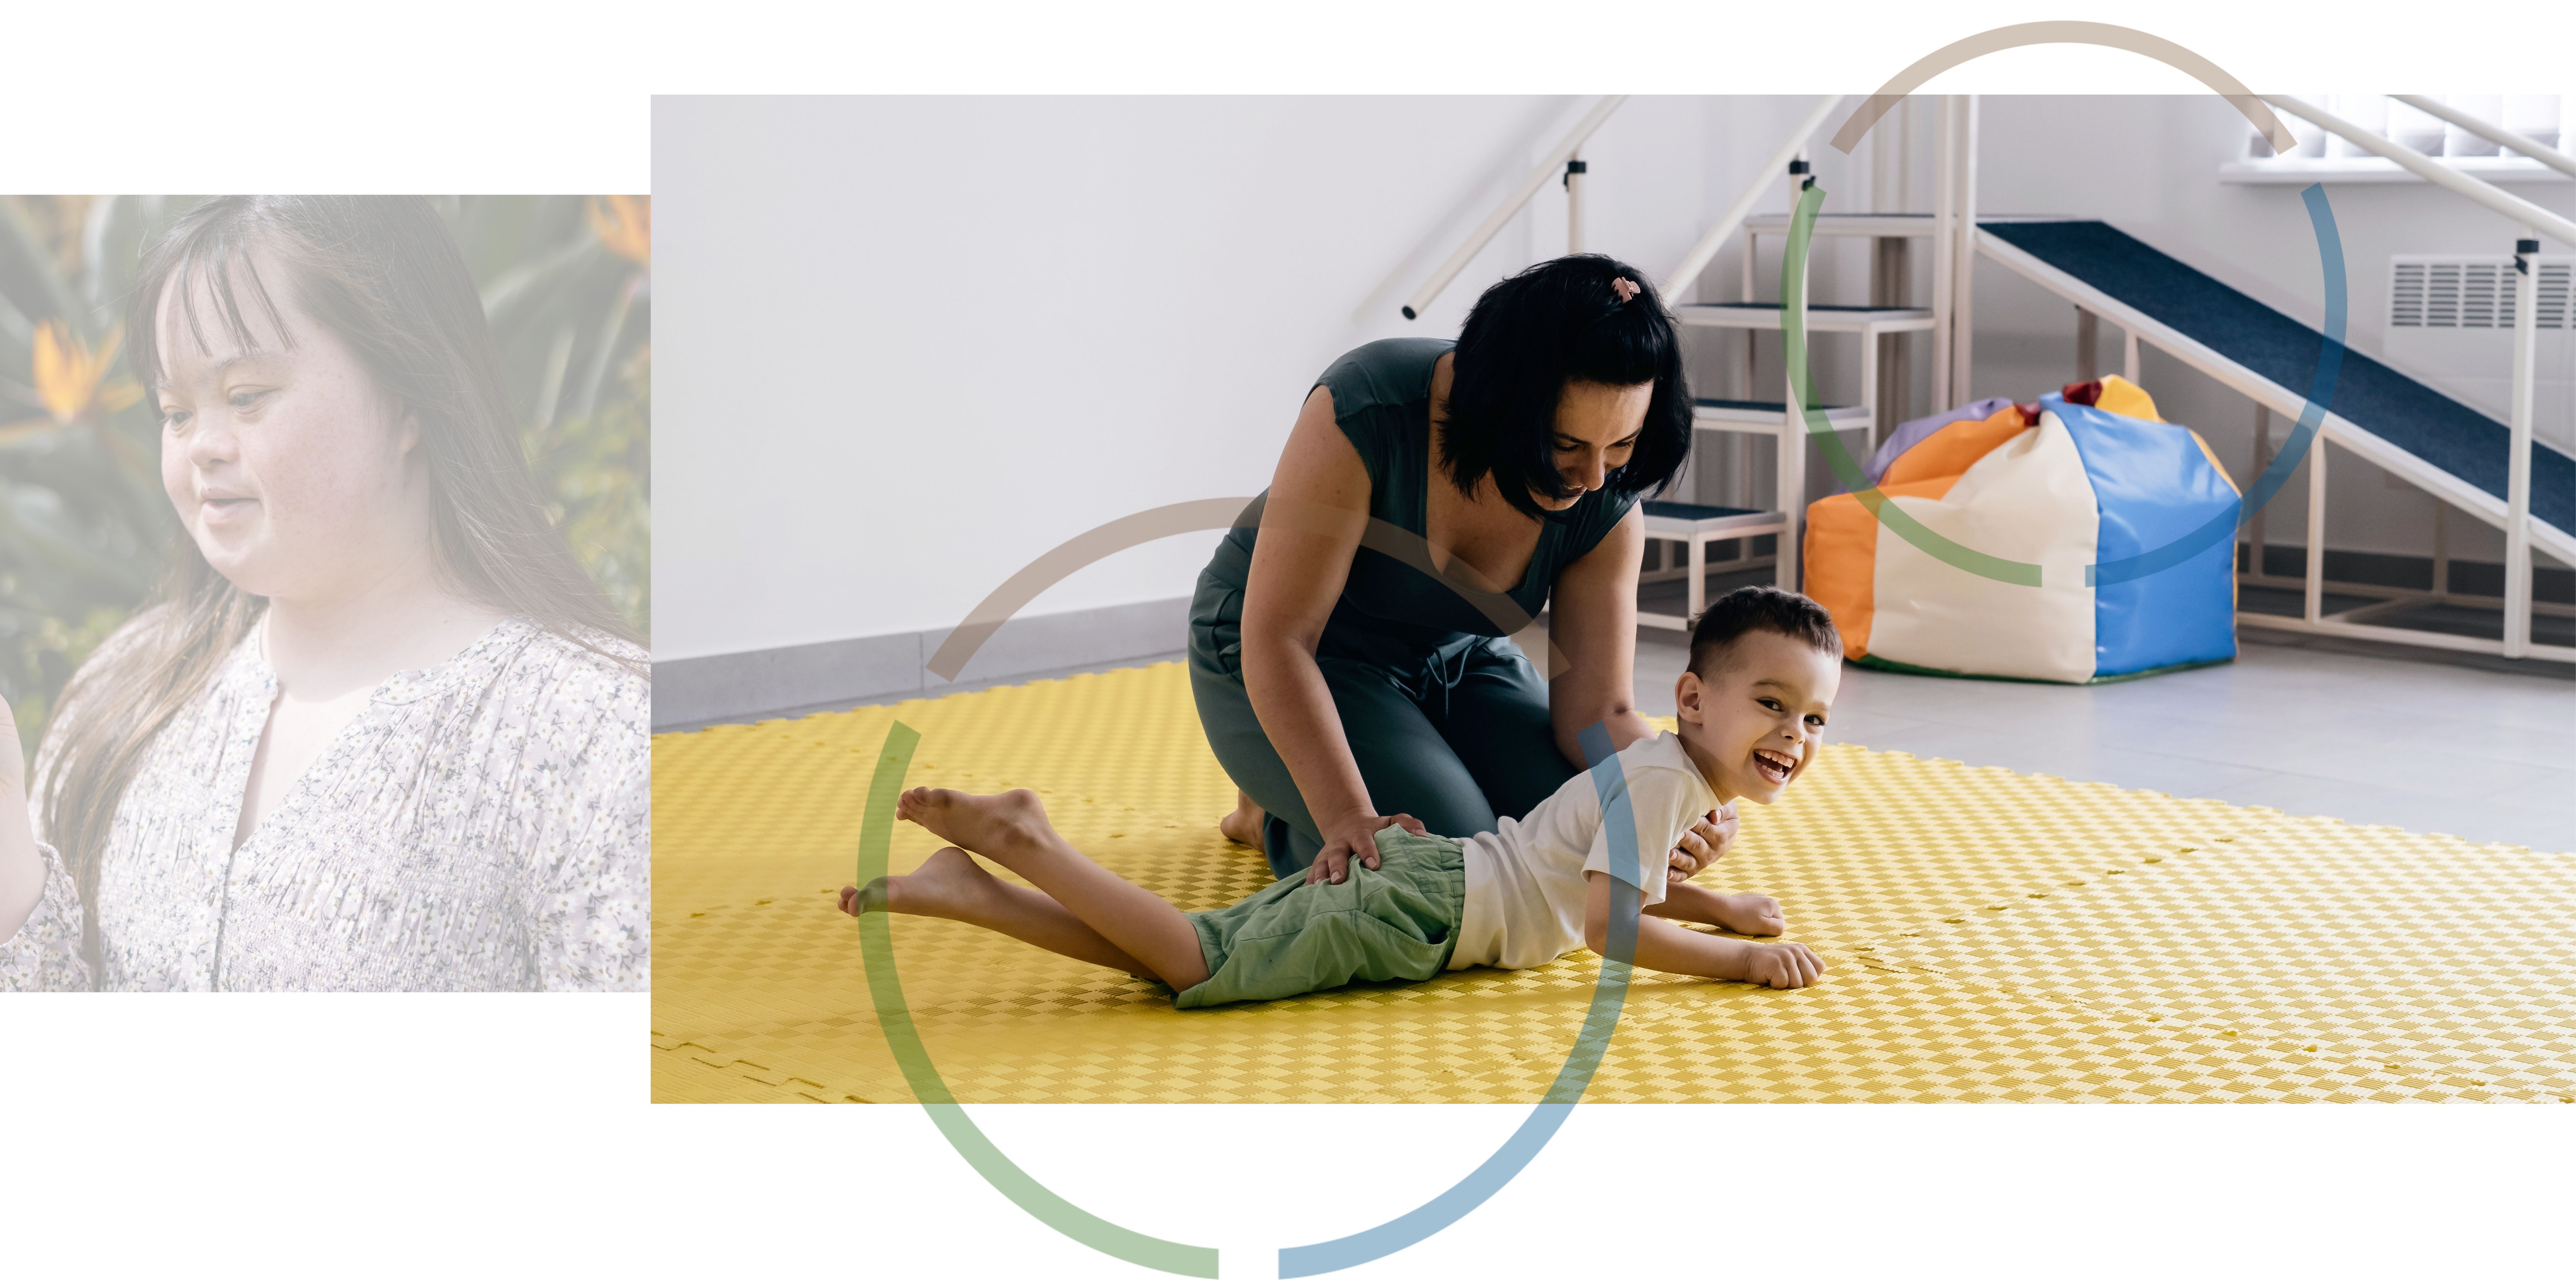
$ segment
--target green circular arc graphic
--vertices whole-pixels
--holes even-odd
[[[1015,1204],[1066,1236],[1100,1251],[1138,1265],[1186,1276],[1211,1279],[1218,1278],[1219,1250],[1158,1239],[1107,1221],[1059,1196],[1018,1167],[974,1124],[947,1088],[911,1020],[893,964],[889,913],[874,911],[857,917],[869,986],[882,1031],[911,1090],[948,1142],[985,1180]],[[896,722],[875,764],[862,824],[857,873],[860,888],[887,874],[892,825],[901,785],[919,739],[917,731]]]
[[[1794,211],[1782,268],[1782,323],[1785,366],[1806,432],[1840,482],[1883,526],[1944,563],[1992,580],[2033,587],[2042,585],[2042,566],[2000,557],[1970,548],[1935,531],[1895,503],[1853,458],[1815,400],[1807,348],[1805,287],[1814,221],[1825,192],[1812,184],[1803,189]],[[2181,563],[2234,533],[2242,521],[2266,507],[2317,440],[2345,350],[2348,279],[2338,231],[2323,186],[2311,183],[2301,194],[2317,238],[2325,297],[2325,322],[2318,364],[2294,432],[2251,489],[2196,528],[2156,548],[2115,560],[2083,565],[2083,584],[2089,587],[2146,577]]]
[[[880,910],[857,917],[870,993],[884,1034],[911,1091],[952,1147],[998,1192],[1058,1232],[1095,1250],[1143,1267],[1197,1278],[1218,1278],[1219,1250],[1155,1238],[1105,1220],[1056,1194],[1013,1163],[970,1119],[941,1078],[909,1015],[893,960],[890,915]],[[1555,1083],[1518,1131],[1469,1175],[1437,1198],[1372,1229],[1327,1243],[1278,1250],[1280,1278],[1320,1274],[1364,1263],[1411,1245],[1454,1222],[1509,1182],[1549,1139],[1584,1091],[1618,1020],[1634,949],[1637,899],[1614,900],[1612,934],[1585,1023]],[[1792,391],[1807,431],[1836,475],[1882,525],[1945,563],[1995,580],[2038,587],[2041,566],[1998,557],[1952,541],[1908,514],[1870,480],[1814,403],[1806,333],[1805,271],[1823,190],[1810,186],[1798,198],[1783,266],[1783,336]],[[2343,353],[2346,278],[2340,244],[2321,185],[2302,192],[2317,236],[2325,280],[2326,324],[2318,368],[2295,434],[2240,504],[2157,551],[2084,568],[2086,585],[2150,575],[2234,532],[2238,515],[2258,511],[2283,485],[2318,434]],[[1088,533],[1022,572],[1032,586],[1005,583],[952,635],[932,668],[952,679],[983,640],[1048,578],[1060,578],[1081,542],[1124,540],[1117,524],[1151,519],[1141,514]],[[858,885],[886,877],[894,809],[920,735],[897,721],[874,766],[857,850]],[[1583,738],[1605,819],[1634,855],[1634,827],[1603,732],[1597,725]],[[2100,24],[2024,24],[1955,43],[1910,72],[1946,56],[1955,63],[1987,51],[1973,42],[2017,32],[2016,43],[2072,38],[2130,48],[2173,63],[2172,54],[2090,31],[2070,36],[2053,28],[2097,28]],[[1843,132],[1854,142],[1900,93],[1893,81]],[[2124,27],[2101,30],[2154,41]]]
[[[1516,1131],[1464,1177],[1430,1200],[1359,1233],[1320,1243],[1277,1249],[1278,1278],[1300,1278],[1350,1268],[1407,1248],[1453,1224],[1508,1184],[1551,1141],[1587,1088],[1618,1025],[1631,978],[1642,900],[1642,874],[1633,867],[1619,878],[1598,978],[1581,1027],[1553,1083]],[[1217,1278],[1218,1250],[1154,1238],[1105,1220],[1056,1194],[1009,1160],[956,1103],[911,1021],[892,956],[889,913],[880,908],[858,916],[867,978],[881,1027],[911,1090],[949,1142],[989,1183],[1024,1210],[1075,1241],[1136,1265],[1194,1277]],[[887,875],[893,809],[920,735],[895,721],[873,771],[861,833],[857,878],[862,887]],[[1638,840],[1633,809],[1605,725],[1597,722],[1580,735],[1613,850],[1636,862]]]
[[[2041,565],[2002,558],[1969,548],[1935,531],[1891,502],[1853,459],[1839,435],[1832,431],[1823,409],[1814,406],[1806,333],[1806,269],[1815,217],[1825,195],[1823,188],[1811,185],[1803,189],[1795,208],[1782,268],[1782,308],[1785,363],[1792,382],[1792,390],[1811,441],[1816,443],[1838,478],[1880,522],[1912,544],[1948,564],[1994,580],[2034,587],[2041,586]]]

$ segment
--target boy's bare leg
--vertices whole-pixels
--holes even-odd
[[[1155,974],[1042,892],[999,881],[956,847],[942,847],[913,872],[886,877],[887,910],[959,921],[996,931],[1052,952],[1148,978]],[[841,890],[841,911],[855,915],[861,897],[858,888],[846,886]]]
[[[1682,881],[1667,881],[1667,898],[1661,903],[1644,908],[1643,913],[1671,920],[1716,925],[1739,934],[1774,937],[1784,932],[1786,923],[1777,900],[1767,895],[1744,893],[1721,893]]]
[[[1072,915],[1148,968],[1149,973],[1176,990],[1186,990],[1209,977],[1196,928],[1169,902],[1110,872],[1074,849],[1050,826],[1036,794],[1020,788],[994,796],[973,796],[951,790],[924,787],[907,790],[899,799],[898,818],[918,823],[942,838],[991,859],[1030,881]]]

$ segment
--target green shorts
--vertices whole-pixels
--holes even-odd
[[[1375,834],[1381,862],[1375,871],[1353,862],[1342,884],[1306,884],[1305,873],[1288,876],[1230,908],[1185,914],[1197,929],[1211,977],[1175,997],[1175,1007],[1193,1008],[1239,1001],[1276,999],[1337,987],[1356,980],[1429,980],[1442,972],[1452,951],[1464,903],[1463,843],[1451,838],[1414,835],[1397,826]]]

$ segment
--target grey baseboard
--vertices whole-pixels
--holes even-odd
[[[2433,562],[2429,557],[2340,550],[2329,547],[2322,557],[2324,580],[2429,592],[2433,582]],[[2455,593],[2501,597],[2506,583],[2504,564],[2454,558],[2449,565],[2449,586]],[[2576,602],[2576,571],[2537,565],[2532,571],[2534,600],[2562,604]],[[2305,545],[2266,541],[2263,572],[2273,576],[2304,577],[2306,554]],[[2238,542],[2237,567],[2240,573],[2251,569],[2250,543]]]
[[[956,683],[1137,658],[1186,648],[1189,598],[1185,597],[1017,618],[1000,625],[954,680],[931,673],[925,665],[949,634],[946,628],[658,662],[653,665],[653,725],[658,729],[742,715],[846,701],[851,704],[898,701]]]

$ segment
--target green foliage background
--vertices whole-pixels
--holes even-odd
[[[196,197],[0,197],[0,694],[12,702],[24,746],[32,755],[61,687],[93,649],[147,600],[182,532],[158,479],[159,424],[150,400],[96,399],[67,417],[45,406],[34,371],[35,335],[46,322],[60,322],[91,354],[101,353],[116,332],[141,249]],[[553,515],[591,575],[649,638],[650,491],[649,244],[639,237],[611,250],[595,227],[592,199],[576,196],[432,197],[461,247],[501,351],[528,458]],[[100,388],[134,380],[119,351]]]

